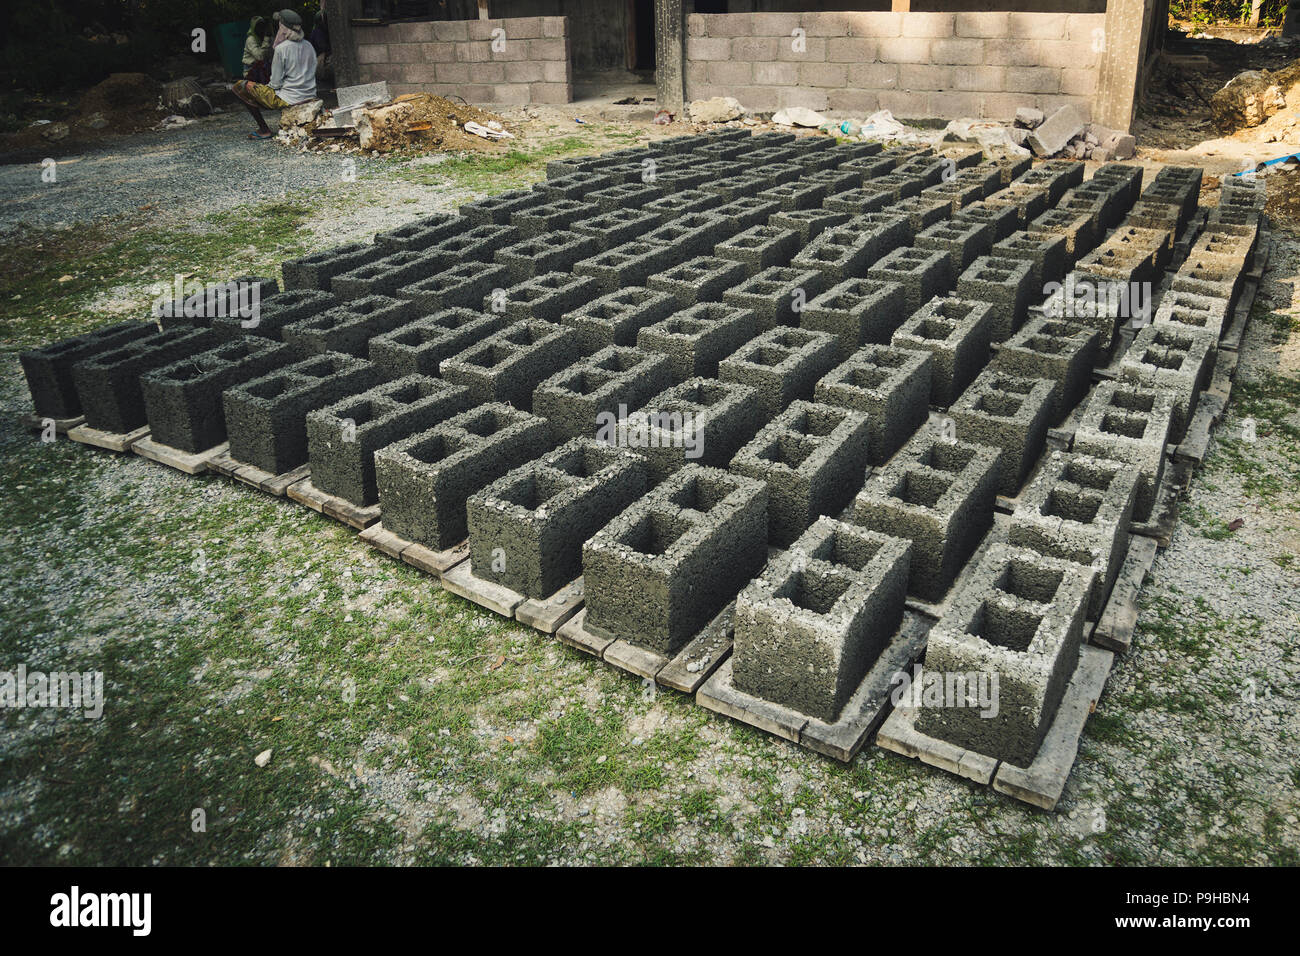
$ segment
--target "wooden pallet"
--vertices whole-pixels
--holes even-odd
[[[146,437],[150,430],[148,425],[123,433],[110,433],[92,427],[86,424],[82,424],[70,429],[67,433],[67,437],[76,442],[120,453],[129,452],[133,444]]]
[[[360,533],[359,538],[390,556],[401,560],[442,580],[444,573],[467,559],[469,554],[468,541],[464,541],[450,549],[435,551],[424,545],[410,541],[386,530],[380,520]]]
[[[579,578],[546,599],[526,599],[516,608],[515,616],[521,623],[547,634],[554,634],[583,608],[585,595],[583,578]]]
[[[1153,564],[1159,545],[1154,538],[1134,535],[1130,539],[1128,550],[1107,602],[1090,636],[1090,643],[1117,653],[1125,653],[1131,644],[1138,616],[1138,597],[1146,575]]]
[[[854,758],[871,734],[884,720],[892,705],[891,693],[897,684],[898,675],[907,671],[923,653],[928,633],[933,623],[922,615],[906,612],[900,628],[845,705],[837,722],[829,723],[738,690],[733,683],[733,658],[729,657],[698,690],[696,700],[702,706],[846,763]]]
[[[732,615],[734,604],[729,604],[694,638],[672,657],[639,646],[587,626],[585,607],[555,632],[563,643],[604,660],[612,666],[679,691],[692,694],[711,676],[730,654],[732,643]]]
[[[1169,546],[1177,522],[1181,496],[1187,485],[1191,469],[1186,463],[1173,459],[1172,451],[1166,455],[1165,465],[1150,516],[1144,521],[1133,521],[1130,525],[1131,534],[1153,538],[1163,548]]]
[[[19,415],[19,422],[22,427],[36,431],[44,431],[47,426],[47,422],[53,422],[56,435],[67,435],[70,430],[85,423],[85,415],[67,418],[53,418],[32,413]]]
[[[305,464],[283,474],[275,475],[249,464],[243,463],[233,459],[228,450],[209,459],[207,464],[211,470],[277,497],[285,496],[289,487],[307,477],[311,471],[309,465]]]
[[[133,443],[132,450],[138,455],[190,475],[195,475],[209,471],[209,463],[212,458],[228,451],[229,443],[225,442],[213,447],[197,453],[189,453],[155,441],[147,436]]]
[[[308,476],[288,487],[286,493],[289,498],[358,530],[364,530],[380,520],[380,508],[378,504],[364,507],[360,507],[343,498],[326,493],[315,487]]]
[[[505,617],[513,618],[516,610],[525,600],[524,595],[501,585],[474,576],[471,559],[458,562],[441,575],[443,585],[447,590]]]
[[[1079,661],[1053,721],[1035,759],[1028,768],[1022,768],[927,735],[916,729],[917,707],[901,706],[894,709],[875,736],[878,746],[985,785],[991,784],[994,790],[1045,810],[1055,810],[1077,755],[1079,743],[1087,718],[1094,710],[1112,666],[1114,655],[1107,650],[1085,645],[1080,650]]]

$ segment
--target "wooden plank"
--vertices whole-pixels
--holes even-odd
[[[1262,276],[1271,255],[1271,239],[1262,235],[1252,260],[1252,264],[1245,274],[1246,277],[1227,328],[1221,338],[1219,345],[1220,350],[1238,351],[1248,325],[1255,298],[1262,280]]]
[[[308,477],[310,473],[310,464],[304,464],[294,469],[281,475],[270,475],[264,472],[257,484],[261,491],[280,497],[285,496],[289,487],[298,482]],[[241,480],[246,480],[241,474]]]
[[[1168,547],[1177,523],[1181,494],[1187,483],[1190,469],[1186,462],[1168,457],[1150,517],[1144,522],[1135,522],[1129,527],[1132,534],[1153,538],[1162,547]]]
[[[383,526],[381,521],[360,532],[359,538],[374,547],[393,558],[400,559],[403,551],[411,544],[407,540],[387,531]]]
[[[287,491],[288,497],[314,510],[359,530],[365,530],[380,519],[380,505],[360,507],[340,497],[323,492],[312,483],[309,477],[289,487]]]
[[[733,659],[729,656],[699,689],[695,699],[703,708],[722,714],[779,737],[797,743],[808,718],[791,710],[737,691],[732,684],[732,669]]]
[[[522,623],[548,634],[554,634],[583,608],[584,600],[584,580],[580,577],[546,599],[526,599],[515,609],[515,617]]]
[[[1157,542],[1152,538],[1132,535],[1125,559],[1118,574],[1109,599],[1091,636],[1091,643],[1118,653],[1126,652],[1131,644],[1138,617],[1138,597],[1146,575],[1152,566],[1158,549]]]
[[[516,609],[525,600],[524,596],[513,590],[480,578],[473,574],[470,560],[462,560],[441,574],[442,585],[449,591],[503,616],[513,617]]]
[[[70,429],[67,433],[67,437],[76,442],[120,453],[128,452],[134,443],[146,437],[150,430],[148,425],[123,433],[110,433],[92,427],[86,424],[82,424]]]
[[[918,708],[900,705],[894,709],[885,720],[876,735],[875,743],[883,749],[902,755],[984,785],[991,783],[997,768],[997,760],[920,732],[915,727]]]
[[[576,649],[599,658],[614,639],[589,633],[585,627],[586,608],[583,608],[569,621],[559,628],[556,634],[562,642]]]
[[[43,431],[48,427],[48,423],[53,422],[56,435],[66,435],[72,429],[83,424],[85,420],[85,415],[67,418],[53,418],[32,413],[18,415],[19,424],[26,429],[37,431]]]
[[[1095,709],[1113,664],[1114,655],[1109,651],[1085,645],[1080,650],[1079,662],[1040,750],[1029,768],[1020,768],[1005,762],[1000,763],[993,781],[994,790],[1046,810],[1055,810],[1077,755],[1080,738],[1088,717]]]
[[[228,451],[229,443],[225,442],[201,452],[195,453],[188,453],[160,443],[147,436],[132,444],[132,450],[143,457],[191,475],[209,472],[209,461],[214,457]]]
[[[288,488],[310,475],[310,464],[305,464],[279,475],[274,475],[255,466],[232,458],[228,450],[209,459],[208,463],[211,470],[249,485],[274,496],[282,497],[286,495]]]
[[[617,668],[651,680],[655,679],[660,671],[667,665],[669,660],[667,656],[618,638],[607,646],[601,656],[606,662]]]
[[[933,623],[922,615],[906,614],[900,628],[845,706],[838,721],[832,725],[811,717],[800,732],[800,743],[812,750],[845,762],[851,761],[871,734],[879,727],[892,708],[892,693],[900,673],[905,673],[923,654],[928,633]]]
[[[693,695],[731,654],[733,633],[734,602],[731,602],[691,641],[657,673],[656,679],[660,685]]]
[[[401,553],[402,560],[426,572],[440,577],[458,564],[468,559],[469,553],[468,541],[463,542],[452,548],[441,551],[435,551],[421,544],[408,541]]]

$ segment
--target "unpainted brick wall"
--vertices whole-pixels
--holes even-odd
[[[524,17],[504,19],[407,22],[354,26],[361,83],[387,80],[393,94],[420,92],[460,96],[470,103],[513,105],[571,102],[573,94],[567,17]],[[493,48],[495,30],[505,31],[496,36],[498,50]]]
[[[1018,106],[1033,106],[1048,112],[1072,102],[1089,118],[1099,73],[1105,14],[993,12],[840,12],[800,13],[691,14],[687,21],[686,100],[733,95],[749,110],[772,111],[788,105],[844,113],[860,118],[883,108],[904,119],[973,117],[1004,121],[1012,119]]]

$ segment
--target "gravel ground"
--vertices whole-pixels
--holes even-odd
[[[192,220],[245,203],[266,201],[342,181],[345,173],[361,179],[372,174],[383,162],[362,156],[349,156],[353,164],[350,168],[341,155],[299,152],[269,141],[249,141],[244,137],[254,126],[246,113],[229,111],[198,120],[187,127],[118,140],[95,151],[59,160],[56,183],[43,182],[39,164],[0,165],[0,236],[13,236],[27,228],[54,229],[135,215],[144,209],[162,222]]]
[[[1274,409],[1244,457],[1237,436],[1253,389],[1300,374],[1300,234],[1283,232],[1244,348],[1238,392],[1185,505],[1183,521],[1147,579],[1135,645],[1117,666],[1091,719],[1058,813],[1048,815],[871,746],[845,767],[701,709],[680,695],[661,692],[436,589],[412,569],[382,557],[330,520],[213,477],[189,478],[141,459],[37,442],[7,419],[0,426],[0,510],[13,517],[0,535],[3,661],[105,670],[110,704],[103,721],[81,722],[47,712],[0,713],[0,855],[15,862],[160,863],[696,862],[701,863],[1296,863],[1300,856],[1296,633],[1300,622],[1300,535],[1295,444],[1281,426],[1300,426],[1295,407]],[[312,224],[313,247],[361,235],[464,198],[454,190],[389,178],[378,167],[354,188],[345,213]],[[196,175],[174,150],[122,189],[150,198]],[[21,409],[26,394],[14,356],[0,362],[0,408]],[[321,158],[280,150],[293,182],[310,186]],[[125,199],[98,207],[89,182],[64,217],[128,211]],[[245,199],[230,176],[222,200],[204,195],[213,210]],[[191,807],[207,810],[208,839],[190,830]],[[253,757],[267,747],[276,753],[268,768],[255,768]],[[213,138],[208,146],[232,164],[230,151]],[[0,170],[8,194],[14,170]]]

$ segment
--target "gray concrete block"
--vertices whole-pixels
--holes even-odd
[[[869,345],[860,349],[817,382],[813,399],[819,403],[849,408],[866,413],[868,420],[868,464],[881,465],[890,459],[927,420],[931,385],[931,358],[928,352],[906,350],[883,345]]]
[[[448,550],[466,539],[468,532],[466,505],[468,497],[519,466],[547,452],[555,445],[548,424],[542,419],[499,403],[488,403],[459,414],[434,427],[375,451],[376,478],[385,529],[436,551]]]
[[[388,332],[377,335],[369,340],[368,358],[393,378],[414,374],[439,377],[441,362],[505,327],[508,322],[505,314],[479,312],[464,308],[452,308],[419,317]]]
[[[686,308],[704,302],[719,302],[724,292],[740,284],[752,273],[744,263],[732,259],[704,255],[692,258],[648,277],[645,284],[649,289],[672,295],[680,308]]]
[[[973,261],[967,269],[956,279],[956,293],[960,298],[988,303],[993,307],[990,331],[991,342],[1004,342],[1024,323],[1030,302],[1041,299],[1041,293],[1031,285],[1033,263],[1020,259],[995,256],[981,256]]]
[[[1000,461],[998,492],[1008,496],[1015,495],[1043,452],[1048,429],[1057,404],[1057,384],[1054,380],[1016,376],[992,369],[983,372],[950,406],[948,416],[954,422],[956,437],[961,441],[1000,449],[1002,453]]]
[[[364,358],[368,354],[370,341],[375,337],[404,325],[417,315],[415,304],[410,300],[374,295],[345,301],[325,311],[285,326],[282,333],[285,342],[297,347],[305,354],[322,354],[328,352],[337,352]]]
[[[1091,384],[1091,373],[1097,357],[1097,343],[1099,336],[1097,330],[1039,315],[1033,317],[995,353],[990,367],[1012,375],[1030,378],[1050,379],[1058,384],[1051,424],[1060,424],[1074,407],[1085,397]]]
[[[822,517],[790,549],[771,561],[761,576],[752,581],[737,598],[732,679],[738,690],[833,724],[865,676],[889,644],[902,619],[911,552],[909,542]]]
[[[537,320],[525,320],[511,324],[455,355],[443,360],[440,367],[442,378],[468,388],[472,399],[478,403],[506,403],[524,411],[531,411],[533,392],[540,383],[572,363],[579,355],[578,336],[572,328]]]
[[[919,731],[1019,767],[1031,765],[1052,723],[1079,658],[1085,610],[1094,575],[1091,569],[999,544],[990,550],[961,589],[952,607],[929,633],[924,670],[940,675],[946,684],[950,675],[985,675],[984,680],[997,680],[997,713],[986,712],[964,700],[919,709],[915,725]]]
[[[585,354],[591,354],[611,345],[634,346],[641,329],[665,319],[677,309],[677,304],[670,295],[635,286],[631,286],[601,296],[563,316],[562,324],[576,329],[580,350]]]
[[[950,272],[947,254],[939,251],[903,247],[886,254],[873,264],[867,271],[867,277],[897,283],[904,288],[906,314],[912,315],[933,298],[947,292],[952,288],[955,278]]]
[[[637,337],[637,346],[644,350],[668,355],[674,380],[680,382],[697,376],[712,377],[717,375],[720,361],[733,353],[757,334],[758,330],[753,312],[745,308],[727,304],[703,303],[671,314],[668,318],[640,330]]]
[[[756,399],[767,417],[775,417],[795,399],[811,399],[817,381],[832,369],[837,362],[839,342],[836,337],[828,333],[792,328],[778,327],[761,334],[741,346],[718,364],[718,379],[748,385],[755,389]]]
[[[765,557],[767,491],[763,483],[719,470],[691,465],[682,469],[596,533],[583,547],[583,570],[587,626],[665,655],[672,655],[694,637],[741,589],[763,565]]]
[[[1142,475],[1134,511],[1135,520],[1145,521],[1150,518],[1165,465],[1165,452],[1170,433],[1177,397],[1175,393],[1161,389],[1144,388],[1133,383],[1120,381],[1103,381],[1094,388],[1083,411],[1071,448],[1075,453],[1127,462],[1138,466]]]
[[[467,498],[467,516],[471,566],[475,576],[496,583],[535,600],[546,599],[582,575],[582,544],[645,494],[648,485],[645,462],[637,455],[597,443],[589,438],[576,438],[531,462],[525,463]]]
[[[671,386],[673,381],[668,357],[663,354],[643,351],[634,347],[608,346],[588,358],[580,360],[542,382],[534,391],[533,402],[534,413],[547,419],[558,433],[568,438],[593,436],[603,423],[616,421],[620,414],[639,409],[648,400]]]
[[[899,348],[929,352],[932,356],[930,405],[945,409],[969,384],[988,361],[993,307],[982,302],[946,297],[931,299],[923,308],[913,313],[892,335],[891,344]]]
[[[554,271],[541,274],[498,291],[494,290],[484,297],[482,305],[484,311],[499,314],[511,321],[530,319],[560,322],[564,316],[599,297],[599,289],[595,281],[587,277],[572,275],[564,271]]]
[[[854,502],[854,523],[881,533],[908,539],[914,543],[908,592],[926,601],[941,600],[992,524],[1000,451],[995,448],[947,441],[929,430],[922,430],[886,465],[871,475]]]
[[[354,242],[282,262],[282,271],[285,290],[308,289],[329,290],[330,282],[334,276],[380,258],[387,253],[387,247],[361,242]]]
[[[904,289],[898,283],[868,278],[850,278],[837,284],[814,298],[799,315],[800,328],[834,334],[839,341],[838,358],[843,361],[865,344],[888,342],[894,331],[906,315]]]
[[[566,230],[558,230],[529,238],[498,249],[494,255],[494,261],[505,267],[512,283],[520,283],[549,272],[571,270],[576,263],[599,253],[599,245],[595,237]]]
[[[861,485],[867,464],[869,422],[866,414],[850,409],[797,400],[768,424],[732,458],[729,471],[766,482],[768,490],[768,543],[788,547],[820,516],[841,514]]]
[[[72,374],[72,368],[75,363],[99,353],[113,350],[132,341],[155,335],[160,329],[152,322],[130,320],[105,326],[83,334],[64,339],[20,353],[19,359],[37,415],[59,419],[78,417],[82,411]]]
[[[1209,383],[1215,365],[1217,339],[1208,331],[1190,328],[1176,328],[1167,324],[1153,325],[1139,330],[1120,363],[1120,379],[1147,387],[1166,390],[1174,395],[1169,441],[1180,443],[1196,410],[1199,394]]]

